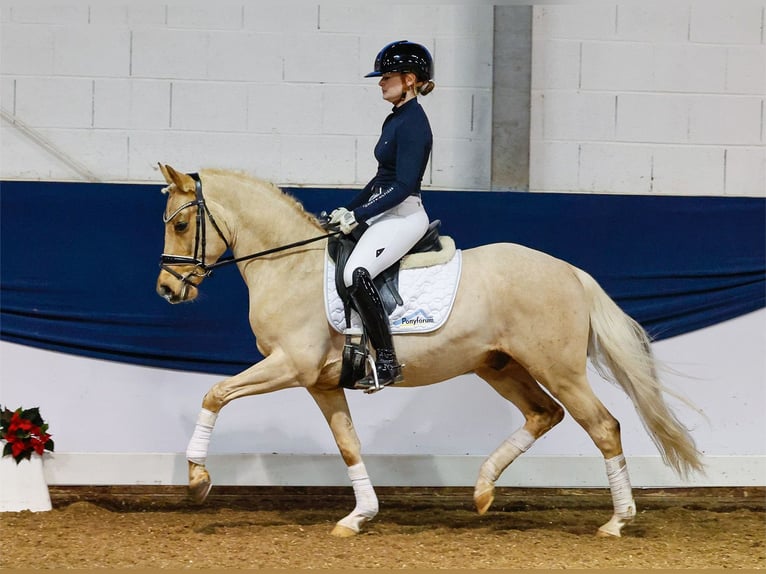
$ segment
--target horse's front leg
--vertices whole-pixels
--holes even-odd
[[[236,398],[258,394],[262,394],[286,388],[300,386],[297,372],[293,364],[284,353],[275,352],[255,365],[236,375],[215,384],[205,395],[193,434],[188,444],[186,454],[189,466],[189,490],[191,498],[199,504],[205,500],[212,486],[211,478],[205,466],[211,436],[219,411],[228,403]]]
[[[314,388],[308,389],[328,422],[342,457],[347,466],[348,475],[351,481],[355,495],[356,505],[352,512],[338,522],[332,531],[332,535],[340,537],[350,537],[359,533],[363,524],[374,518],[377,514],[379,509],[378,500],[361,457],[361,448],[359,439],[354,428],[344,390],[340,388],[328,390],[318,390]]]

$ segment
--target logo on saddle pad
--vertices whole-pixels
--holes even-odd
[[[429,325],[436,322],[435,318],[431,315],[427,314],[425,310],[419,308],[414,314],[402,316],[399,320],[394,322],[393,325],[401,327],[418,327],[424,325]]]
[[[445,263],[427,266],[411,268],[403,265],[399,273],[399,291],[404,305],[397,306],[390,315],[391,333],[396,334],[411,334],[432,332],[441,327],[448,318],[453,306],[461,273],[462,255],[460,250],[455,250],[451,259]],[[343,303],[337,292],[335,281],[335,265],[330,257],[326,256],[324,286],[326,314],[329,322],[337,332],[344,333],[346,329],[345,317]],[[351,333],[361,333],[362,322],[355,310],[351,312]]]

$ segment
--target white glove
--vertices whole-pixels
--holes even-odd
[[[344,207],[339,207],[331,212],[329,222],[332,225],[336,225],[340,223],[341,218],[343,214],[349,211]]]
[[[355,218],[353,211],[344,210],[344,213],[340,217],[339,221],[340,229],[343,234],[347,235],[353,231],[357,227],[358,223]]]

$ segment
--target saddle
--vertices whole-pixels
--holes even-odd
[[[344,270],[349,257],[354,248],[359,236],[353,233],[349,235],[336,235],[328,240],[328,255],[335,264],[335,283],[338,294],[343,302],[346,326],[347,330],[351,325],[351,312],[353,303],[343,280]],[[347,332],[339,385],[346,388],[353,388],[356,381],[365,376],[368,365],[373,372],[376,366],[370,357],[366,334],[362,334],[360,340],[355,343]],[[399,305],[404,305],[399,290],[399,271],[402,264],[402,259],[379,274],[373,281],[381,297],[385,311],[389,315]],[[416,254],[439,252],[443,249],[439,234],[440,220],[434,220],[429,226],[425,234],[406,255],[404,259]]]
[[[344,303],[346,323],[350,327],[351,300],[343,279],[345,266],[349,257],[355,246],[358,238],[354,234],[349,235],[337,235],[328,239],[328,254],[335,264],[335,282],[338,293]],[[404,304],[398,289],[399,283],[398,278],[403,259],[399,260],[381,273],[373,280],[380,294],[385,310],[389,314],[399,305]],[[435,220],[429,224],[427,231],[405,256],[405,258],[415,254],[437,252],[443,250],[439,232],[441,221]]]

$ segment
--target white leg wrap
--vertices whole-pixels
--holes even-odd
[[[530,448],[536,439],[523,427],[517,430],[496,449],[484,462],[481,467],[479,476],[488,482],[494,484],[504,470],[519,456]]]
[[[620,537],[622,528],[633,520],[636,514],[636,509],[632,494],[627,468],[623,454],[605,460],[607,474],[615,512],[608,522],[599,528],[599,535],[606,535]]]
[[[621,454],[605,461],[607,474],[614,507],[614,512],[617,517],[631,519],[636,515],[635,503],[632,496],[632,491],[624,455]]]
[[[217,418],[217,414],[203,408],[199,413],[196,425],[192,436],[188,444],[186,452],[186,456],[189,461],[199,465],[204,465],[206,460],[211,435]]]
[[[373,487],[367,473],[364,463],[361,462],[348,468],[348,475],[351,480],[356,500],[356,505],[353,511],[347,516],[337,523],[359,533],[362,525],[376,516],[379,509],[378,500]]]

